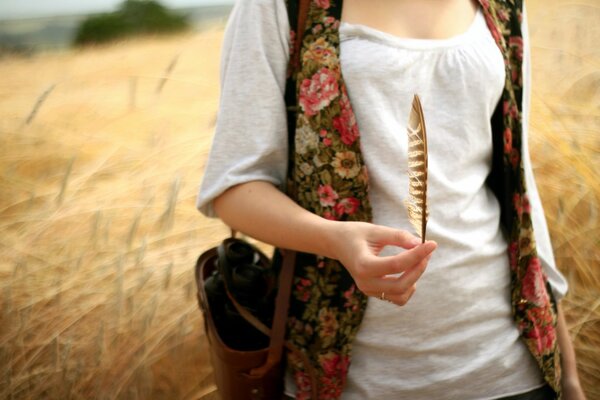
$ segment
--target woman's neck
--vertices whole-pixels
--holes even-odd
[[[478,0],[368,0],[344,0],[342,14],[342,21],[350,23],[364,25],[404,38],[429,39],[444,39],[458,35],[466,31],[472,23],[479,5]]]

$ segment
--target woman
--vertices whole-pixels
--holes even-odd
[[[315,0],[311,4],[297,79],[298,116],[294,116],[294,139],[288,155],[285,88],[297,86],[286,77],[295,34],[288,35],[295,19],[282,0],[246,0],[236,3],[223,43],[221,106],[214,141],[197,205],[206,216],[218,216],[229,226],[278,247],[294,249],[312,255],[298,261],[287,336],[308,355],[319,380],[319,399],[382,399],[386,398],[439,399],[552,398],[561,388],[566,399],[583,399],[576,372],[574,354],[559,306],[557,319],[551,306],[566,293],[566,282],[555,267],[541,204],[535,188],[526,143],[529,79],[528,47],[524,14],[522,19],[523,35],[519,37],[521,8],[492,2],[422,0],[343,1]],[[428,132],[429,168],[429,227],[425,244],[412,234],[402,203],[407,194],[405,131],[413,92],[421,96]],[[309,368],[289,354],[286,395],[310,399]],[[503,48],[501,25],[517,32]],[[557,367],[556,334],[562,355],[562,382]],[[513,321],[510,292],[520,314]],[[290,198],[281,192],[288,176],[290,183]],[[551,286],[550,294],[543,285],[542,266]],[[492,128],[503,127],[500,137]],[[503,161],[509,173],[502,175]]]

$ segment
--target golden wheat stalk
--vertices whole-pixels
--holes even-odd
[[[427,144],[425,124],[422,108],[418,95],[415,94],[413,100],[407,128],[408,140],[408,168],[409,186],[408,197],[403,201],[407,208],[409,221],[414,227],[424,243],[426,234],[426,227],[428,215],[427,194]]]

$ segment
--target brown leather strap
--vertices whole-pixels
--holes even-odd
[[[261,375],[267,372],[270,368],[281,360],[285,335],[287,315],[291,293],[292,282],[293,280],[296,255],[296,251],[285,250],[283,258],[283,264],[280,272],[278,292],[276,298],[274,318],[270,338],[271,336],[270,346],[267,359],[264,365],[250,371],[250,375]]]
[[[297,71],[299,64],[300,51],[303,39],[310,4],[310,0],[300,0],[298,15],[297,25],[296,30],[296,35],[294,43],[294,47],[292,55],[292,59],[291,63],[293,67],[293,71]]]
[[[227,295],[230,301],[231,301],[235,308],[241,316],[258,330],[265,335],[271,337],[271,330],[258,319],[243,306],[237,302],[237,301],[229,291],[229,290],[225,289]]]
[[[279,347],[279,354],[276,360],[281,359],[281,348],[283,345],[283,340],[285,333],[285,322],[289,305],[289,300],[291,293],[295,260],[295,251],[286,250],[283,259],[282,269],[279,276],[279,287],[276,299],[273,326],[273,331],[263,323],[237,301],[225,285],[225,292],[239,314],[249,323],[262,333],[271,338],[270,344],[270,348]],[[279,335],[283,339],[274,341]],[[251,375],[256,375],[256,373],[251,373]],[[277,329],[282,327],[284,329]]]
[[[261,332],[271,338],[266,362],[262,366],[250,370],[248,375],[260,377],[267,373],[274,365],[280,361],[282,356],[283,346],[295,354],[302,360],[311,381],[312,399],[318,399],[318,384],[316,372],[309,359],[305,353],[300,350],[290,342],[284,341],[285,337],[287,314],[293,279],[296,256],[296,252],[291,250],[283,250],[283,262],[279,277],[279,287],[277,295],[272,329],[271,330],[240,304],[235,299],[226,287],[227,295],[240,315]]]

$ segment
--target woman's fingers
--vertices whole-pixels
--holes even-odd
[[[333,254],[339,254],[339,259],[346,267],[354,279],[359,290],[368,295],[380,298],[385,292],[385,299],[390,300],[397,304],[402,305],[406,303],[415,291],[415,284],[424,272],[431,254],[436,249],[437,244],[431,240],[422,244],[420,239],[406,231],[366,223],[344,222],[336,226],[341,230],[334,237]],[[393,256],[382,257],[378,255],[385,246],[392,246],[401,247],[407,250]],[[388,276],[401,274],[398,276]]]
[[[388,296],[387,295],[386,300],[397,305],[402,306],[406,305],[415,292],[416,290],[416,285],[413,285],[404,293],[400,295],[394,295]]]
[[[410,249],[421,244],[421,239],[413,235],[407,231],[395,229],[383,226],[377,226],[377,230],[374,232],[373,237],[369,239],[369,245],[380,248],[387,246],[394,246],[401,247],[405,249]]]
[[[363,260],[357,271],[359,278],[372,278],[401,273],[418,264],[436,249],[437,245],[434,241],[428,241],[411,249],[393,256],[379,257],[374,255],[370,256]]]
[[[390,288],[389,293],[392,296],[402,296],[408,291],[416,286],[416,282],[420,279],[424,272],[427,266],[428,262],[431,257],[431,253],[417,265],[404,272],[401,276],[397,277],[391,277],[391,279],[385,279],[393,281],[393,286]]]
[[[407,299],[411,296],[418,280],[424,272],[431,257],[431,253],[415,266],[407,270],[399,276],[385,276],[381,278],[375,278],[368,281],[363,285],[364,289],[363,292],[368,295],[381,298],[381,294],[385,292],[385,298],[388,299],[396,298],[399,302],[410,292]]]

